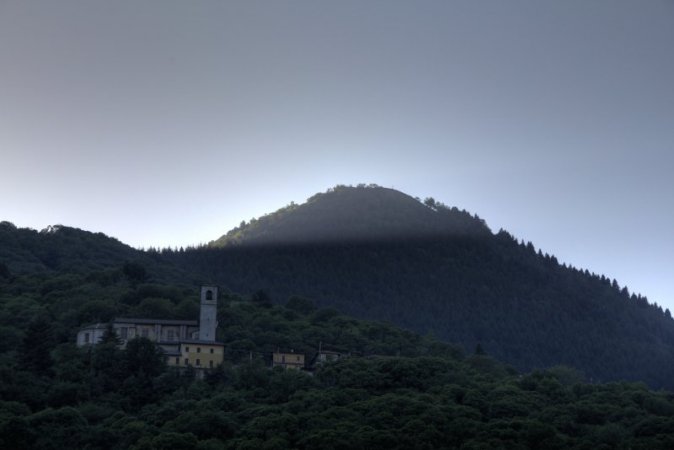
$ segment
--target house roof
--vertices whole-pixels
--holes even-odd
[[[345,352],[334,351],[330,350],[322,350],[317,354],[335,355],[341,355],[345,353]]]
[[[107,324],[98,323],[90,325],[81,328],[79,331],[102,329],[103,329],[107,328]]]
[[[145,324],[176,325],[198,326],[198,322],[194,320],[183,320],[161,319],[154,319],[132,318],[115,318],[113,323],[122,323]]]
[[[212,345],[223,346],[226,345],[222,342],[216,341],[211,341],[195,339],[183,339],[179,341],[182,344],[191,344]]]
[[[294,355],[298,355],[305,356],[305,354],[301,352],[295,352],[294,350],[290,350],[286,351],[287,350],[281,350],[277,349],[277,350],[272,353],[275,354],[284,354],[289,355],[287,354]]]

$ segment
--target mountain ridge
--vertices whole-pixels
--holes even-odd
[[[275,303],[283,303],[292,296],[310,298],[320,307],[331,307],[358,318],[387,321],[420,334],[430,333],[447,342],[461,344],[469,353],[478,344],[490,354],[522,371],[563,364],[580,369],[593,380],[641,380],[655,387],[674,387],[674,324],[670,312],[618,285],[617,281],[558,263],[556,258],[519,241],[503,230],[493,234],[480,218],[428,199],[424,202],[382,187],[339,187],[311,198],[309,210],[297,204],[266,216],[231,233],[225,242],[181,250],[139,251],[98,233],[63,227],[50,234],[0,224],[0,262],[12,274],[80,272],[82,267],[102,271],[102,278],[118,277],[127,261],[144,267],[151,282],[182,285],[217,284],[229,293],[249,293],[263,288]],[[411,235],[417,216],[434,221],[420,237]],[[302,228],[296,224],[322,208],[329,215]],[[321,233],[327,224],[335,224],[337,230],[344,223],[351,227],[347,233]],[[374,211],[375,220],[359,228],[351,226],[355,220]],[[405,201],[403,213],[390,204],[377,203],[381,198]],[[346,205],[362,194],[367,194],[359,209],[348,210]],[[341,239],[360,229],[365,229],[367,239]],[[407,224],[390,227],[391,217],[410,219]],[[389,226],[383,238],[370,239],[382,225]],[[276,229],[284,230],[289,240],[271,239]]]

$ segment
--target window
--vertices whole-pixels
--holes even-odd
[[[185,352],[189,352],[189,347],[185,347]]]
[[[197,353],[200,353],[200,349],[201,351],[200,347],[197,347]]]
[[[300,356],[297,356],[297,362],[301,361],[300,360]]]
[[[213,368],[213,361],[211,361],[213,360],[209,361],[209,367],[212,368]]]
[[[285,355],[282,355],[281,358],[281,362],[284,363],[285,363]]]
[[[122,327],[119,329],[120,333],[120,338],[123,340],[127,340],[128,338],[128,328],[126,327]]]
[[[186,358],[184,360],[184,365],[187,366],[189,365],[189,360],[190,359]]]
[[[214,353],[214,349],[212,347],[210,350],[211,355],[212,354]]]
[[[213,300],[213,294],[212,290],[208,290],[207,292],[206,290],[206,300]]]
[[[178,365],[179,365],[179,357],[175,357],[175,364]]]
[[[200,359],[196,359],[196,366],[200,366]]]
[[[90,341],[90,335],[89,333],[85,333],[84,336],[84,341],[85,343],[89,343]]]

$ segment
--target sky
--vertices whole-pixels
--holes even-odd
[[[620,284],[674,311],[674,0],[573,0],[311,1],[0,0],[0,215],[0,219],[37,230],[58,223],[107,234],[136,247],[163,247],[207,243],[243,221],[268,213],[293,201],[298,203],[337,184],[374,183],[478,213],[495,232],[502,228],[569,264],[617,279]]]

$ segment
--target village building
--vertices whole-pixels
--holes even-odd
[[[315,365],[320,365],[329,362],[336,361],[343,358],[347,356],[347,355],[341,352],[326,350],[319,350],[312,362],[314,366]]]
[[[112,325],[124,348],[128,341],[137,337],[142,337],[147,338],[158,344],[175,342],[198,337],[199,331],[198,321],[194,320],[175,320],[153,319],[129,318],[117,318],[112,321]],[[77,345],[80,346],[91,344],[95,344],[99,342],[109,325],[100,323],[82,328],[78,333],[77,340]]]
[[[119,338],[121,347],[125,347],[128,341],[137,337],[147,338],[156,343],[164,352],[169,366],[182,368],[190,366],[199,369],[208,369],[216,367],[224,361],[224,343],[216,341],[217,319],[217,287],[209,286],[202,286],[201,292],[199,321],[193,320],[177,320],[134,318],[117,318],[112,321],[112,328]],[[77,346],[95,345],[101,340],[109,325],[99,323],[82,328],[77,335]]]
[[[174,367],[184,367],[191,366],[197,369],[211,369],[222,363],[224,359],[224,345],[220,342],[200,340],[187,340],[180,342],[176,350],[166,352],[168,365]]]
[[[282,367],[285,369],[292,369],[299,370],[304,369],[305,365],[305,355],[301,353],[295,353],[294,350],[286,351],[282,351],[278,349],[272,355],[272,367]]]

